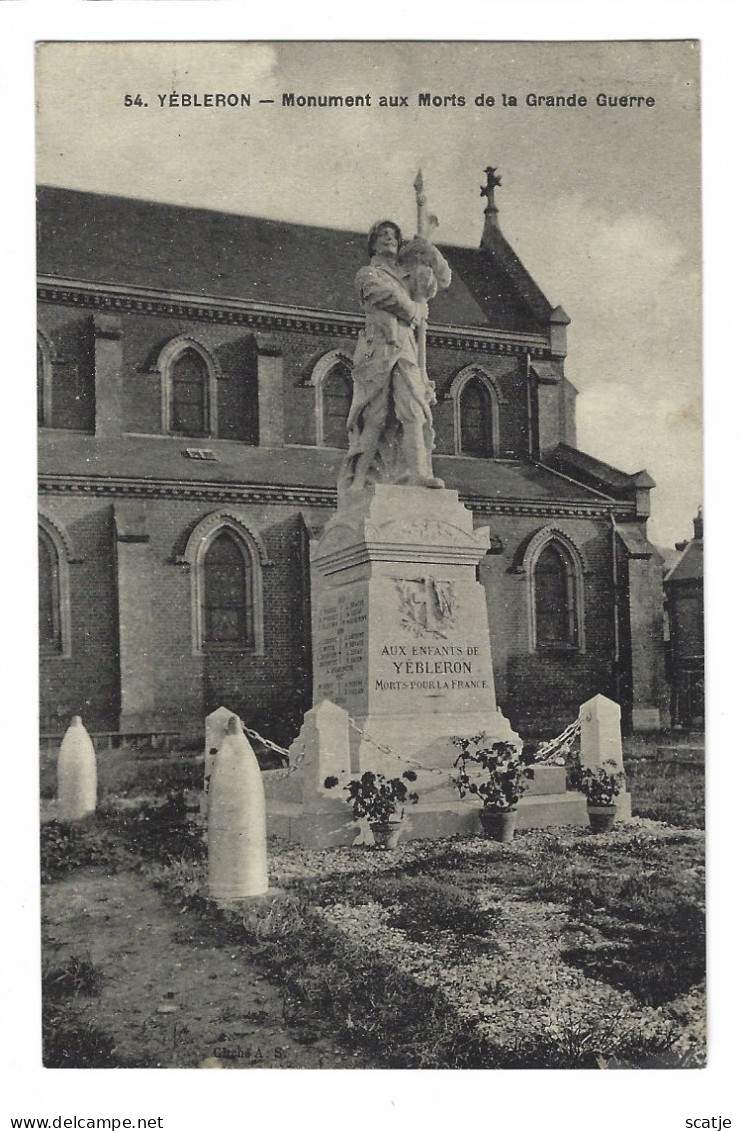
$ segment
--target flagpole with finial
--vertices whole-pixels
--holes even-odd
[[[414,181],[414,186],[416,194],[417,214],[417,235],[425,237],[425,208],[426,198],[424,192],[422,170],[418,169],[417,175]],[[418,364],[424,379],[427,379],[426,358],[426,343],[427,319],[422,319],[419,325],[417,342],[418,348]]]

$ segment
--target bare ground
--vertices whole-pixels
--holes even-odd
[[[101,969],[102,989],[98,998],[77,997],[76,1010],[111,1035],[115,1043],[115,1062],[126,1067],[303,1068],[349,1068],[376,1067],[363,1055],[340,1047],[325,1026],[297,1027],[286,1022],[284,994],[249,959],[237,944],[217,945],[190,911],[180,914],[168,905],[145,878],[130,870],[111,875],[99,868],[84,868],[67,879],[42,887],[43,949],[45,966],[60,967],[69,956],[89,958]]]

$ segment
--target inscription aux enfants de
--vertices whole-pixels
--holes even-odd
[[[398,635],[400,624],[394,638],[390,638],[381,625],[369,627],[366,595],[347,593],[328,594],[321,603],[316,622],[315,679],[317,697],[330,699],[352,711],[360,706],[359,698],[368,693],[425,693],[432,694],[483,691],[491,686],[491,669],[480,645],[468,642],[456,631],[455,592],[451,582],[436,583],[428,577],[413,581],[397,581],[396,586],[401,605],[409,614],[401,617],[402,640]],[[415,596],[422,599],[410,601],[410,586],[416,587]],[[432,598],[429,607],[425,594]]]

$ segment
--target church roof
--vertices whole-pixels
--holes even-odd
[[[40,185],[37,200],[39,274],[94,283],[124,284],[165,291],[225,298],[253,299],[260,302],[357,314],[359,310],[352,283],[356,270],[367,262],[367,234],[162,203]],[[502,236],[494,250],[440,245],[454,273],[451,286],[433,301],[432,321],[446,325],[518,330],[549,329],[550,305]]]
[[[654,481],[644,473],[633,474],[626,473],[584,452],[563,443],[544,456],[542,462],[553,469],[577,479],[613,497],[619,497],[634,492],[637,486],[654,486]],[[641,482],[637,481],[642,476]]]
[[[211,438],[194,440],[174,437],[125,435],[112,443],[110,438],[98,438],[84,433],[52,429],[39,432],[38,467],[40,476],[71,476],[103,481],[124,480],[200,484],[253,487],[257,486],[335,489],[339,463],[344,453],[336,449],[296,446],[270,448]],[[434,456],[434,469],[449,488],[476,499],[510,500],[530,503],[557,501],[596,503],[595,492],[579,486],[532,464],[516,461],[476,460],[451,456]],[[208,449],[216,459],[191,459],[185,454],[187,448]]]

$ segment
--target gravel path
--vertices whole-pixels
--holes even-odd
[[[89,868],[42,888],[44,963],[51,968],[61,965],[71,955],[93,960],[104,976],[99,998],[78,997],[75,1007],[114,1037],[116,1061],[128,1067],[301,1068],[346,1068],[375,1067],[362,1055],[340,1048],[328,1031],[293,1028],[285,1021],[283,990],[271,984],[235,944],[217,946],[189,912],[181,914],[164,903],[158,892],[141,875],[126,871],[109,876],[103,869]]]

